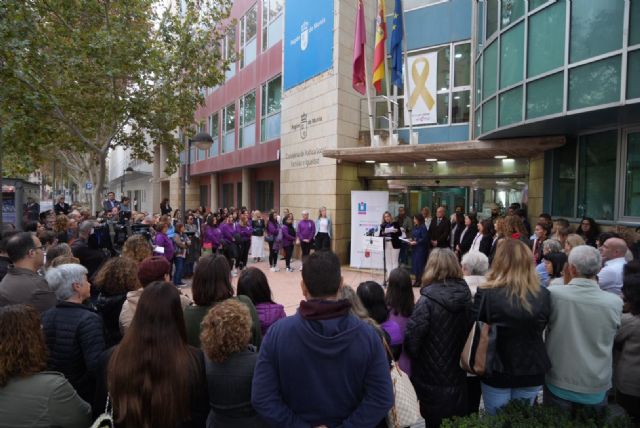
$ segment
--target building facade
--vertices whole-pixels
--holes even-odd
[[[134,211],[153,212],[155,206],[159,206],[160,201],[154,199],[154,193],[153,189],[154,183],[152,177],[153,165],[143,161],[132,158],[130,150],[119,146],[109,152],[108,159],[108,180],[104,195],[106,199],[106,193],[111,191],[115,193],[117,200],[121,200],[122,196],[128,196],[131,202],[131,206]],[[98,208],[102,206],[102,200],[97,204]]]
[[[195,120],[199,130],[210,134],[215,142],[209,150],[200,150],[193,147],[191,153],[190,178],[187,185],[187,207],[203,206],[212,208],[244,206],[265,211],[280,207],[280,175],[279,171],[282,79],[282,41],[284,0],[236,0],[233,5],[231,16],[238,22],[229,28],[222,47],[224,56],[233,55],[237,59],[226,73],[226,81],[218,87],[204,90],[205,105],[195,112]],[[165,177],[164,181],[170,183],[170,191],[163,187],[161,196],[169,197],[173,207],[179,207],[181,176],[179,172],[172,177]],[[183,152],[182,160],[185,164],[186,157]]]

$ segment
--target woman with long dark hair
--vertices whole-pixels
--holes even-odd
[[[240,274],[237,285],[237,296],[246,296],[251,300],[254,305],[260,320],[261,330],[263,336],[266,334],[270,326],[280,319],[286,317],[283,305],[273,302],[272,293],[266,276],[259,268],[251,267],[246,269]]]
[[[403,343],[407,325],[409,318],[413,312],[415,305],[415,301],[412,287],[411,278],[407,270],[400,268],[396,268],[390,273],[385,296],[385,302],[389,311],[389,315],[388,319],[397,323],[400,329],[401,337],[401,343]],[[398,363],[401,369],[410,376],[411,374],[411,368],[410,359],[404,350],[402,350]]]
[[[186,307],[184,316],[186,325],[188,343],[193,346],[200,347],[200,342],[201,322],[211,307],[215,304],[234,297],[234,292],[231,282],[230,267],[225,257],[221,255],[207,255],[200,258],[195,270],[192,282],[192,294],[195,305]],[[246,304],[251,313],[253,322],[252,327],[252,344],[259,347],[261,340],[260,323],[254,305],[247,296],[238,296],[239,300]]]
[[[158,281],[149,285],[144,289],[131,325],[120,344],[106,352],[102,357],[94,404],[94,412],[102,412],[108,395],[112,404],[116,426],[129,427],[201,427],[205,425],[209,407],[203,351],[188,345],[179,291],[171,283]]]
[[[589,217],[583,217],[575,233],[583,237],[587,245],[589,245],[595,248],[597,239],[600,233],[600,229],[599,226],[593,218]]]
[[[279,271],[277,265],[279,249],[276,244],[275,246],[278,235],[281,226],[278,221],[276,211],[270,211],[266,227],[266,233],[265,240],[267,241],[269,248],[269,261],[270,269],[273,273]]]
[[[428,230],[425,225],[425,220],[422,214],[417,214],[413,216],[413,227],[411,231],[412,238],[410,243],[412,250],[412,270],[415,277],[414,286],[419,287],[421,284],[421,280],[425,265],[427,260],[429,248],[431,243],[429,237]]]
[[[381,285],[374,281],[365,281],[359,285],[356,291],[358,296],[365,307],[370,316],[381,328],[388,336],[388,342],[393,354],[394,360],[398,360],[402,350],[402,341],[404,336],[401,332],[400,327],[395,321],[389,318],[390,311],[385,302],[385,297],[384,290]]]
[[[285,263],[287,272],[293,272],[293,269],[291,267],[291,260],[293,253],[294,246],[296,238],[296,231],[294,225],[294,221],[293,214],[289,213],[285,219],[282,228],[282,246],[285,252]]]

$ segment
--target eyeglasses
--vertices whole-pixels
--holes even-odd
[[[34,251],[39,250],[40,250],[44,252],[46,248],[45,246],[38,246],[33,248]]]

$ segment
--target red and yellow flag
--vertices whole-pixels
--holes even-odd
[[[378,0],[378,9],[376,19],[375,49],[374,52],[373,83],[378,93],[382,91],[382,82],[385,77],[385,63],[386,57],[385,53],[387,32],[385,18],[386,15],[385,0]]]

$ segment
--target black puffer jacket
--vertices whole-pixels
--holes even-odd
[[[98,312],[102,317],[104,325],[104,329],[106,348],[109,348],[116,345],[121,341],[122,337],[119,324],[119,317],[127,294],[126,292],[121,294],[109,295],[101,293],[99,295],[96,302],[96,308]]]
[[[54,307],[43,313],[42,322],[49,352],[48,369],[63,373],[81,397],[88,402],[93,402],[95,390],[95,372],[100,354],[105,350],[102,319],[93,309],[85,305],[67,302],[60,302]]]
[[[429,422],[429,427],[438,427],[442,419],[456,415],[464,416],[466,405],[466,374],[459,366],[460,355],[472,324],[471,311],[472,299],[469,287],[463,279],[450,279],[443,282],[433,283],[421,290],[421,296],[408,322],[405,337],[404,348],[412,360],[412,380],[420,402],[422,416]]]

